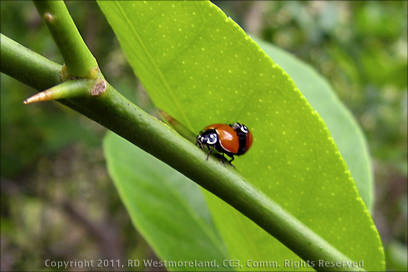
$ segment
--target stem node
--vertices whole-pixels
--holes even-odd
[[[91,95],[93,96],[97,96],[105,92],[107,88],[107,82],[103,79],[102,79],[96,83],[91,90]]]

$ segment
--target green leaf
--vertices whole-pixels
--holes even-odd
[[[286,73],[277,65],[230,19],[211,3],[201,1],[181,2],[175,1],[163,2],[153,1],[121,2],[99,1],[99,5],[113,28],[131,65],[155,104],[182,123],[192,131],[197,132],[210,123],[239,121],[247,125],[254,134],[253,147],[248,153],[234,161],[236,168],[254,186],[278,203],[286,210],[351,259],[358,262],[364,261],[364,270],[384,270],[384,256],[379,235],[363,202],[359,196],[352,177],[324,123]],[[245,217],[207,192],[207,202],[215,222],[232,258],[238,259],[245,269],[253,268],[248,260],[277,261],[278,268],[293,270],[295,262],[301,260],[283,245]],[[313,268],[322,269],[319,263],[313,263]]]
[[[133,223],[142,234],[162,260],[175,261],[197,261],[194,267],[187,265],[173,267],[170,263],[164,265],[170,270],[189,270],[200,269],[198,262],[203,261],[211,262],[215,260],[218,265],[225,259],[229,258],[228,253],[214,225],[199,187],[188,179],[168,166],[117,135],[109,132],[104,139],[104,149],[110,175],[113,179],[123,202],[128,211]],[[212,266],[202,270],[215,270]],[[220,266],[217,270],[224,268]]]
[[[326,124],[337,145],[342,156],[347,164],[356,184],[361,197],[366,205],[369,211],[372,211],[373,197],[373,182],[370,158],[366,141],[364,136],[360,128],[350,112],[341,102],[327,81],[321,76],[311,67],[295,58],[294,56],[275,46],[258,39],[254,39],[268,55],[289,74],[308,101],[319,114]]]

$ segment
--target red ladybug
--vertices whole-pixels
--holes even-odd
[[[245,125],[239,123],[235,123],[231,125],[216,123],[218,124],[213,124],[204,128],[196,138],[196,143],[202,150],[204,146],[209,149],[209,153],[207,155],[207,159],[214,149],[215,149],[222,154],[225,154],[232,158],[228,161],[231,166],[231,163],[234,159],[234,155],[241,155],[247,152],[252,145],[253,137],[252,133],[248,129]]]

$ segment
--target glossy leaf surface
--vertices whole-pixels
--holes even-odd
[[[343,105],[334,92],[328,82],[309,66],[303,63],[287,52],[271,44],[256,39],[256,41],[268,55],[289,74],[308,101],[323,119],[335,141],[343,158],[346,162],[355,181],[359,192],[369,211],[371,211],[373,202],[373,180],[370,159],[367,144],[361,130],[349,110]]]
[[[116,34],[131,65],[156,105],[195,132],[212,123],[239,121],[247,125],[254,134],[254,142],[251,150],[241,158],[236,158],[235,166],[246,179],[351,259],[357,261],[364,261],[364,270],[384,270],[384,258],[380,239],[368,212],[359,196],[353,180],[325,124],[285,72],[269,58],[265,52],[242,31],[237,25],[210,2],[159,2],[155,1],[119,2],[100,1],[99,4]],[[208,204],[216,224],[232,258],[239,259],[246,269],[252,268],[247,260],[264,260],[277,261],[280,269],[293,270],[293,266],[285,266],[284,260],[300,261],[297,256],[257,226],[230,207],[210,194],[206,194]]]

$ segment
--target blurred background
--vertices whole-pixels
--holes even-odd
[[[44,260],[138,259],[155,258],[154,253],[133,226],[107,173],[101,144],[106,129],[56,102],[23,105],[22,101],[36,91],[1,73],[1,270],[44,270]],[[230,17],[252,36],[257,36],[290,52],[312,66],[328,79],[340,98],[353,114],[362,128],[367,139],[372,159],[375,182],[375,204],[373,217],[382,239],[386,254],[388,270],[407,270],[407,1],[214,1]],[[68,1],[67,6],[84,39],[96,58],[107,80],[123,94],[148,112],[153,112],[153,107],[126,61],[115,37],[95,1]],[[1,1],[1,33],[61,65],[63,61],[47,29],[40,19],[33,4],[27,1]]]

